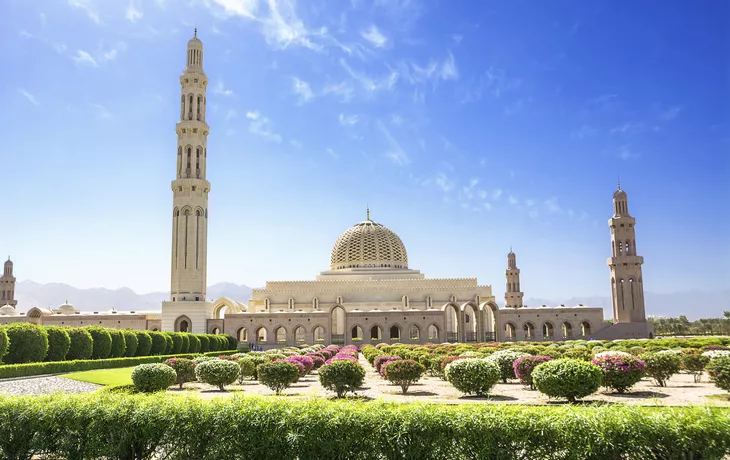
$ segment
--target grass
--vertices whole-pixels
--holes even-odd
[[[131,375],[133,367],[125,367],[127,368],[105,369],[79,372],[62,375],[61,377],[79,381],[108,386],[117,386],[130,385],[132,384]]]

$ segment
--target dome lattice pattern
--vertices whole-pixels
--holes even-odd
[[[355,225],[344,232],[336,241],[331,254],[331,270],[351,268],[408,268],[407,253],[404,244],[398,235],[383,225],[372,221],[366,220]]]

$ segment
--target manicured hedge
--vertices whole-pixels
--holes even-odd
[[[45,358],[46,361],[58,361],[65,360],[71,345],[71,339],[66,329],[58,326],[48,326],[45,328],[48,335],[48,339],[49,345],[47,354]]]
[[[235,395],[230,398],[209,400],[168,394],[142,395],[102,393],[91,395],[54,395],[31,397],[0,397],[0,458],[30,458],[51,452],[59,458],[151,459],[163,451],[166,459],[246,459],[269,460],[320,459],[587,459],[719,459],[730,453],[730,411],[711,407],[656,408],[632,406],[570,407],[533,407],[501,405],[432,405],[318,400],[298,401]]]
[[[116,368],[136,366],[140,364],[162,362],[166,359],[174,357],[192,358],[192,354],[182,354],[180,355],[166,355],[135,357],[130,357],[99,360],[81,360],[18,364],[10,365],[0,365],[0,379],[9,378],[24,377],[40,375],[82,371],[100,369]],[[235,350],[230,351],[209,353],[214,356],[225,353],[234,354]]]
[[[112,338],[108,328],[97,326],[88,326],[84,328],[92,335],[92,359],[108,359],[111,352]]]
[[[137,337],[138,345],[134,356],[145,356],[149,355],[152,347],[152,338],[148,332],[144,331],[138,330],[134,331]]]
[[[126,343],[123,330],[115,329],[108,329],[112,340],[111,343],[111,348],[109,358],[117,358],[125,356],[126,347]]]
[[[2,362],[2,360],[9,348],[9,339],[5,330],[5,328],[1,327],[0,328],[0,362]]]
[[[93,338],[87,329],[83,328],[76,328],[70,327],[66,329],[70,337],[71,341],[69,350],[66,356],[66,359],[71,360],[84,360],[92,358],[93,344]]]
[[[138,341],[137,334],[132,330],[123,330],[122,332],[124,337],[125,343],[125,350],[124,357],[131,357],[135,356],[137,349],[138,345]]]
[[[48,334],[43,327],[29,323],[12,323],[4,327],[8,336],[10,345],[9,350],[4,359],[5,363],[18,363],[39,362],[44,360],[48,350]]]

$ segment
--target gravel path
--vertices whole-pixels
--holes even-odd
[[[94,384],[53,376],[49,377],[36,377],[32,378],[8,381],[0,381],[0,394],[13,395],[34,395],[47,394],[56,392],[71,393],[83,393],[92,392],[102,387]]]

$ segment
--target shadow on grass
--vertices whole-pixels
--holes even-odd
[[[485,396],[471,395],[465,395],[457,398],[457,399],[467,401],[493,401],[497,402],[504,401],[515,401],[519,399],[511,396],[495,394]]]
[[[545,405],[551,405],[558,406],[562,405],[577,406],[589,406],[594,407],[612,405],[617,405],[621,403],[610,401],[584,400],[579,400],[575,402],[570,402],[566,400],[548,400]]]

